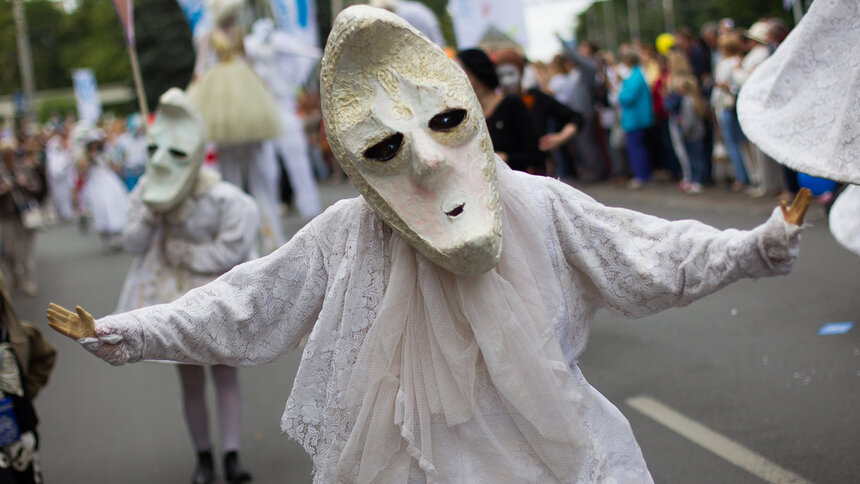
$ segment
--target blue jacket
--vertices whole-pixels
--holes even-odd
[[[630,132],[647,128],[654,125],[654,115],[650,90],[639,66],[634,66],[630,75],[623,83],[618,98],[621,108],[621,123],[622,127],[625,132]]]

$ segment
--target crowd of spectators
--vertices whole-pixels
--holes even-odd
[[[756,67],[772,54],[790,30],[781,19],[763,18],[746,28],[737,27],[730,18],[707,23],[697,32],[688,27],[681,27],[673,34],[664,34],[654,45],[638,41],[622,44],[614,53],[587,41],[567,46],[549,62],[529,62],[511,52],[512,48],[486,52],[494,62],[500,78],[509,78],[514,66],[520,86],[504,88],[505,93],[517,93],[531,110],[538,91],[553,98],[574,113],[549,119],[531,114],[539,124],[534,127],[538,136],[551,133],[564,142],[542,147],[541,167],[529,167],[527,171],[586,182],[611,179],[634,190],[654,180],[675,180],[680,191],[693,195],[718,184],[753,197],[780,196],[787,199],[798,191],[797,174],[778,164],[746,139],[738,121],[735,103],[739,91]]]

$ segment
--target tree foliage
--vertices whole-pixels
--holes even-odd
[[[137,51],[148,106],[151,112],[156,107],[160,96],[171,87],[185,88],[192,78],[195,59],[195,55],[190,28],[176,0],[137,0],[135,6],[135,26],[137,41]]]
[[[785,11],[781,0],[673,0],[675,26],[688,26],[697,31],[706,22],[727,18],[733,19],[736,26],[746,28],[760,18],[766,16],[783,18],[790,26],[792,23],[790,13]],[[590,40],[603,47],[609,44],[605,28],[607,21],[604,3],[593,4],[578,17],[578,25],[575,33],[577,38]],[[635,0],[638,6],[640,33],[641,41],[653,42],[657,35],[666,31],[663,10],[663,0]],[[628,0],[607,0],[614,15],[615,29],[615,36],[618,42],[626,42],[630,40]]]
[[[120,82],[130,78],[130,69],[121,28],[111,2],[103,0],[80,0],[78,9],[68,13],[62,11],[56,2],[49,0],[28,0],[23,2],[31,49],[36,89],[40,90],[71,87],[71,71],[76,68],[93,68],[99,83]],[[17,32],[14,20],[11,0],[0,0],[0,60],[5,68],[0,73],[0,94],[9,94],[22,88],[18,57]]]

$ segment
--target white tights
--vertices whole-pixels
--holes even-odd
[[[205,368],[209,368],[215,384],[218,404],[218,418],[222,445],[221,449],[222,453],[239,450],[241,415],[241,399],[239,390],[237,368],[223,365],[204,366],[179,364],[178,368],[183,391],[185,416],[196,451],[200,452],[212,449],[208,423],[208,413],[205,396]]]

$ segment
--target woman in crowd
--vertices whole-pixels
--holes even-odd
[[[687,186],[685,192],[689,194],[697,194],[702,192],[702,186],[705,182],[707,165],[704,142],[705,138],[705,119],[708,114],[707,104],[702,97],[698,82],[693,75],[675,77],[673,81],[676,85],[676,90],[681,97],[678,120],[680,130],[685,150],[690,161],[691,175],[692,182]]]
[[[27,157],[23,156],[16,141],[12,138],[7,138],[0,141],[0,195],[0,232],[2,232],[2,249],[5,268],[12,276],[14,286],[19,288],[28,296],[36,296],[38,292],[35,252],[37,226],[26,219],[28,210],[38,207],[38,200],[45,195],[45,183],[43,177],[32,163],[27,163]]]
[[[746,169],[747,163],[744,158],[743,149],[745,149],[746,141],[738,120],[735,104],[739,87],[731,82],[732,72],[740,67],[743,56],[740,37],[737,33],[731,32],[719,37],[718,41],[721,57],[716,66],[714,74],[714,88],[712,92],[711,101],[721,132],[723,141],[732,164],[734,174],[733,191],[739,191],[750,184],[750,179]]]

